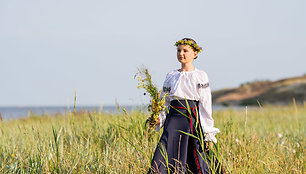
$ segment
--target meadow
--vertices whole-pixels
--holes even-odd
[[[0,173],[138,173],[146,173],[150,165],[150,161],[162,131],[154,133],[149,137],[144,124],[149,114],[140,110],[139,111],[111,113],[88,112],[68,113],[64,115],[44,115],[40,116],[34,115],[21,119],[0,122]],[[291,104],[287,106],[262,106],[257,108],[238,110],[230,108],[214,112],[215,125],[222,131],[218,136],[218,142],[214,149],[223,162],[223,166],[231,173],[305,173],[306,117],[306,105]]]

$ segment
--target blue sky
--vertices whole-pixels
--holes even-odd
[[[306,2],[302,0],[260,0],[252,1],[236,0],[226,1],[192,0],[188,1],[176,0],[161,1],[131,0],[115,0],[111,1],[95,0],[86,1],[74,0],[59,1],[55,0],[40,1],[36,0],[19,1],[15,0],[0,0],[0,106],[39,106],[50,105],[54,106],[72,104],[75,88],[77,92],[79,105],[113,105],[116,99],[119,104],[141,104],[146,102],[147,98],[141,94],[144,92],[136,88],[137,82],[133,77],[141,63],[149,67],[154,82],[160,88],[167,72],[180,67],[176,59],[176,49],[173,45],[176,41],[184,37],[193,37],[204,50],[195,62],[196,67],[207,72],[213,90],[235,86],[248,81],[269,79],[273,80],[306,74]]]

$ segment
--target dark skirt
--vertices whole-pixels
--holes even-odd
[[[151,163],[151,167],[149,173],[190,173],[188,172],[195,173],[206,174],[210,173],[210,162],[208,159],[207,155],[200,145],[200,141],[192,136],[193,135],[199,137],[201,133],[201,128],[199,120],[197,116],[198,102],[190,100],[173,100],[170,105],[170,109],[169,113],[166,118],[164,125],[164,130],[156,149]]]

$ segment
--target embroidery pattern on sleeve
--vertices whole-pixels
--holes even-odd
[[[164,85],[163,90],[163,92],[170,92],[171,91],[171,87],[165,87]]]
[[[201,84],[200,82],[198,85],[198,88],[205,88],[209,87],[209,83]]]

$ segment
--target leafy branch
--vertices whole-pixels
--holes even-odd
[[[147,108],[150,113],[151,111],[150,117],[147,119],[146,124],[147,126],[149,122],[149,132],[153,130],[156,127],[158,119],[159,114],[166,108],[165,103],[168,93],[164,94],[161,98],[160,96],[161,92],[152,82],[151,76],[148,69],[144,66],[140,66],[142,67],[138,68],[138,71],[135,76],[136,76],[138,81],[138,85],[137,88],[140,89],[144,88],[146,92],[150,95],[151,99],[150,103]]]

